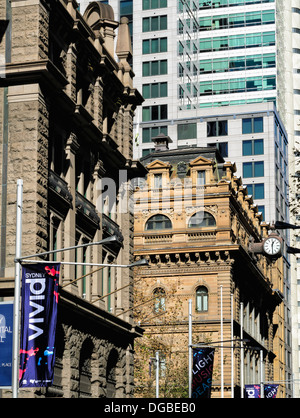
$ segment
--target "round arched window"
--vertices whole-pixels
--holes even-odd
[[[195,213],[190,219],[189,222],[189,228],[196,228],[211,227],[216,226],[216,222],[214,217],[209,213],[204,211],[203,211]]]
[[[172,228],[172,224],[170,220],[167,216],[158,214],[159,215],[155,215],[150,218],[149,219],[146,224],[146,230],[157,230],[170,229]]]

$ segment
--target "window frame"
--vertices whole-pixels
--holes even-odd
[[[202,219],[200,223],[198,224],[191,224],[191,222],[193,219],[197,219],[197,215],[201,213],[202,214],[201,210],[200,212],[198,211],[199,212],[195,212],[189,219],[188,224],[188,228],[192,229],[205,228],[215,228],[216,226],[216,220],[214,216],[209,212],[205,211],[203,211],[203,215],[201,215]]]
[[[195,309],[197,313],[209,312],[208,311],[209,307],[208,306],[208,302],[209,294],[208,290],[206,286],[201,285],[196,288],[195,295]]]
[[[264,161],[253,161],[251,162],[244,162],[243,165],[243,178],[251,178],[264,177]],[[257,170],[261,170],[261,168],[259,168],[259,164],[262,164],[262,174],[257,172],[259,171]],[[246,174],[246,171],[250,169],[251,166],[251,175]]]
[[[156,287],[152,292],[154,301],[153,308],[154,313],[158,313],[165,312],[166,310],[166,292],[164,288],[160,287]]]
[[[153,231],[151,232],[166,230],[171,230],[172,228],[172,223],[170,219],[165,215],[161,214],[157,214],[152,216],[146,221],[145,226],[145,231]],[[149,224],[150,225],[154,222],[156,222],[158,226],[159,224],[163,225],[163,227],[162,227],[156,228],[158,227],[153,228],[149,228]],[[166,225],[164,223],[165,221]],[[160,217],[161,219],[158,218]]]

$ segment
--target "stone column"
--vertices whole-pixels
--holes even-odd
[[[67,158],[69,161],[69,167],[65,177],[65,180],[68,184],[71,193],[73,197],[73,204],[69,211],[65,220],[65,238],[64,243],[66,248],[70,247],[75,245],[76,233],[76,208],[75,204],[76,192],[76,153],[79,147],[76,136],[75,134],[71,133],[66,146],[66,150]],[[75,265],[64,265],[63,283],[65,284],[70,281],[74,280],[75,270]],[[75,250],[64,252],[64,262],[74,262],[75,258]],[[78,287],[76,283],[69,286],[68,289],[78,294]]]
[[[99,160],[95,168],[93,175],[94,180],[93,183],[93,203],[100,218],[100,227],[96,232],[94,238],[94,242],[101,241],[103,237],[102,230],[102,210],[103,210],[100,197],[100,186],[99,184],[101,176],[102,178],[105,174],[105,170],[103,164],[101,160]],[[93,270],[97,270],[92,276],[91,293],[92,301],[97,299],[97,302],[95,302],[99,307],[104,308],[105,304],[104,300],[98,300],[102,296],[103,282],[103,267],[99,271],[96,266]],[[102,246],[91,246],[91,256],[94,263],[102,263]]]

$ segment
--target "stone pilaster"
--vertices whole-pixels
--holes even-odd
[[[11,62],[15,63],[20,62],[24,62],[35,61],[40,59],[44,59],[48,57],[48,47],[49,15],[48,6],[39,0],[32,0],[24,1],[14,0],[11,2],[12,10],[12,45]]]
[[[18,86],[8,87],[8,113],[9,139],[8,172],[9,178],[22,179],[24,184],[23,209],[23,232],[22,255],[34,252],[45,251],[47,247],[47,198],[48,176],[48,145],[49,115],[48,108],[38,84]],[[7,220],[7,265],[12,267],[15,250],[15,219],[10,216]],[[8,212],[16,214],[16,183],[12,182],[8,185]]]

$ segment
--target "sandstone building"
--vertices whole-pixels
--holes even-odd
[[[144,168],[132,159],[132,128],[135,109],[144,100],[133,86],[134,74],[128,62],[132,53],[127,18],[116,23],[112,7],[93,1],[82,16],[75,0],[40,0],[14,1],[0,0],[0,18],[10,23],[0,46],[0,54],[6,61],[5,76],[0,78],[0,130],[1,188],[0,201],[1,221],[0,300],[12,299],[14,292],[14,268],[16,225],[16,179],[23,179],[23,217],[22,256],[98,241],[114,234],[120,239],[114,245],[92,246],[57,254],[54,258],[59,261],[90,263],[112,262],[112,267],[102,269],[84,265],[64,264],[60,278],[60,294],[57,325],[55,378],[52,387],[34,390],[20,390],[19,396],[70,397],[130,397],[133,393],[133,354],[135,338],[142,336],[142,329],[134,325],[132,314],[132,270],[113,267],[114,263],[128,266],[132,261],[132,241],[133,219],[129,212],[121,214],[119,210],[119,193],[127,189],[127,183],[119,180],[119,171],[124,172],[128,181],[133,177],[146,174]],[[115,186],[116,198],[109,201],[101,195],[103,179],[110,179]],[[115,32],[118,27],[118,37],[115,48]],[[2,396],[11,396],[9,391]]]
[[[135,256],[148,258],[150,266],[139,269],[135,281],[136,295],[135,314],[145,332],[144,337],[137,342],[136,383],[137,396],[152,395],[153,376],[143,381],[146,375],[143,369],[146,359],[153,358],[156,351],[160,352],[161,389],[166,396],[187,396],[188,376],[188,301],[192,300],[192,325],[193,344],[205,343],[216,347],[212,397],[221,397],[222,389],[225,397],[241,397],[241,387],[247,384],[259,384],[261,369],[260,352],[263,352],[263,382],[283,382],[290,371],[284,355],[285,336],[284,328],[283,281],[282,257],[273,261],[262,253],[253,253],[253,243],[261,243],[271,231],[269,225],[261,222],[261,215],[240,178],[236,177],[234,163],[224,161],[216,148],[184,148],[172,150],[167,148],[171,138],[161,135],[153,139],[156,145],[155,151],[140,160],[149,170],[146,180],[139,182],[135,195]],[[220,346],[221,336],[221,287],[222,291],[223,327],[223,361],[224,373],[222,374]],[[278,396],[287,397],[291,395],[289,386],[281,383]],[[240,350],[240,337],[249,340]],[[230,346],[234,347],[232,359]]]

